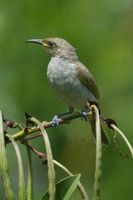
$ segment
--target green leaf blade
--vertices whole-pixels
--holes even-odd
[[[55,200],[68,200],[71,196],[77,187],[78,184],[81,176],[82,175],[78,174],[76,175],[70,176],[63,179],[59,182],[56,185],[56,196]],[[49,200],[49,195],[47,191],[41,198],[41,200]]]
[[[24,175],[23,164],[21,155],[18,145],[14,139],[13,139],[11,135],[7,134],[6,135],[12,143],[15,151],[18,163],[19,179],[19,186],[18,199],[20,200],[24,200],[25,198],[25,188]]]
[[[6,199],[10,200],[14,200],[15,199],[11,185],[11,183],[9,175],[8,163],[7,158],[5,144],[5,140],[3,126],[2,112],[0,110],[0,166],[1,174],[4,186]]]
[[[37,123],[43,136],[44,141],[46,150],[47,157],[48,169],[48,182],[49,186],[48,184],[49,194],[49,200],[55,200],[56,189],[55,182],[55,171],[54,167],[53,158],[51,146],[48,135],[40,121],[33,117],[32,116],[31,121],[32,121],[36,123],[36,125]]]
[[[27,200],[32,200],[33,198],[33,179],[32,164],[32,158],[31,153],[29,148],[27,147],[28,162],[28,173],[27,188],[27,195],[26,196]]]

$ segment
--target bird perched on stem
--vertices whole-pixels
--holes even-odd
[[[53,37],[55,38],[37,39],[32,39],[28,40],[28,42],[40,44],[44,47],[51,56],[51,59],[48,65],[47,74],[48,79],[52,87],[55,92],[65,104],[69,107],[69,111],[72,112],[74,111],[74,108],[79,109],[84,113],[89,110],[88,109],[86,102],[93,103],[97,106],[100,111],[99,104],[99,94],[97,86],[95,81],[91,73],[90,72],[79,60],[74,47],[64,39]],[[95,137],[95,116],[92,115],[90,119],[89,119],[92,129],[92,131]],[[109,142],[108,138],[103,129],[104,128],[101,128],[102,136],[102,141],[104,144],[108,144]]]

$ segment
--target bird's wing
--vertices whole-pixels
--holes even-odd
[[[89,91],[95,96],[98,101],[99,99],[99,92],[95,81],[92,75],[86,67],[81,63],[80,63],[76,65],[78,66],[77,67],[78,75],[79,79],[84,86],[88,88]]]

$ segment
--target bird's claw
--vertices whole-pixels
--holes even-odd
[[[87,121],[88,115],[89,114],[85,111],[82,111],[81,114],[81,119]]]
[[[60,119],[58,116],[59,115],[55,115],[52,120],[52,125],[53,127],[57,127],[59,125]]]

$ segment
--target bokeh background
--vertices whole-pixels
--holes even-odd
[[[1,0],[0,5],[0,104],[0,108],[6,117],[24,124],[24,111],[29,112],[34,116],[41,120],[50,120],[55,114],[63,112],[67,110],[66,106],[60,102],[51,89],[48,83],[46,76],[47,65],[50,59],[49,55],[39,46],[25,43],[26,40],[32,38],[42,38],[54,36],[64,38],[71,42],[76,48],[80,59],[92,72],[98,84],[101,96],[101,108],[104,115],[115,119],[130,141],[133,145],[133,74],[133,0],[114,0],[110,1],[104,0],[99,1],[77,0],[42,0],[38,1],[32,0],[26,0],[20,1],[14,0],[10,1]],[[54,158],[69,168],[74,173],[82,173],[82,181],[91,199],[93,194],[95,159],[95,145],[91,139],[91,132],[89,124],[79,119],[74,121],[70,124],[61,126],[56,129],[53,128],[48,130],[53,151]],[[113,143],[113,132],[108,131],[111,142],[109,148],[103,147],[103,171],[101,191],[102,195],[102,200],[133,200],[133,163],[131,159],[123,159],[117,151]],[[38,200],[41,194],[47,187],[47,169],[35,155],[33,155],[34,179],[34,199]],[[7,145],[10,168],[10,172],[15,191],[17,192],[18,179],[16,159],[11,145]],[[41,151],[45,150],[41,139],[37,139],[31,143]],[[25,168],[25,173],[27,173],[26,156],[24,147],[20,145],[23,153],[23,157]],[[122,151],[128,152],[121,138],[117,138]],[[65,175],[62,171],[56,168],[57,172],[57,181]],[[4,199],[3,192],[2,182],[0,179],[0,199]],[[71,199],[76,200],[81,199],[77,191]]]

